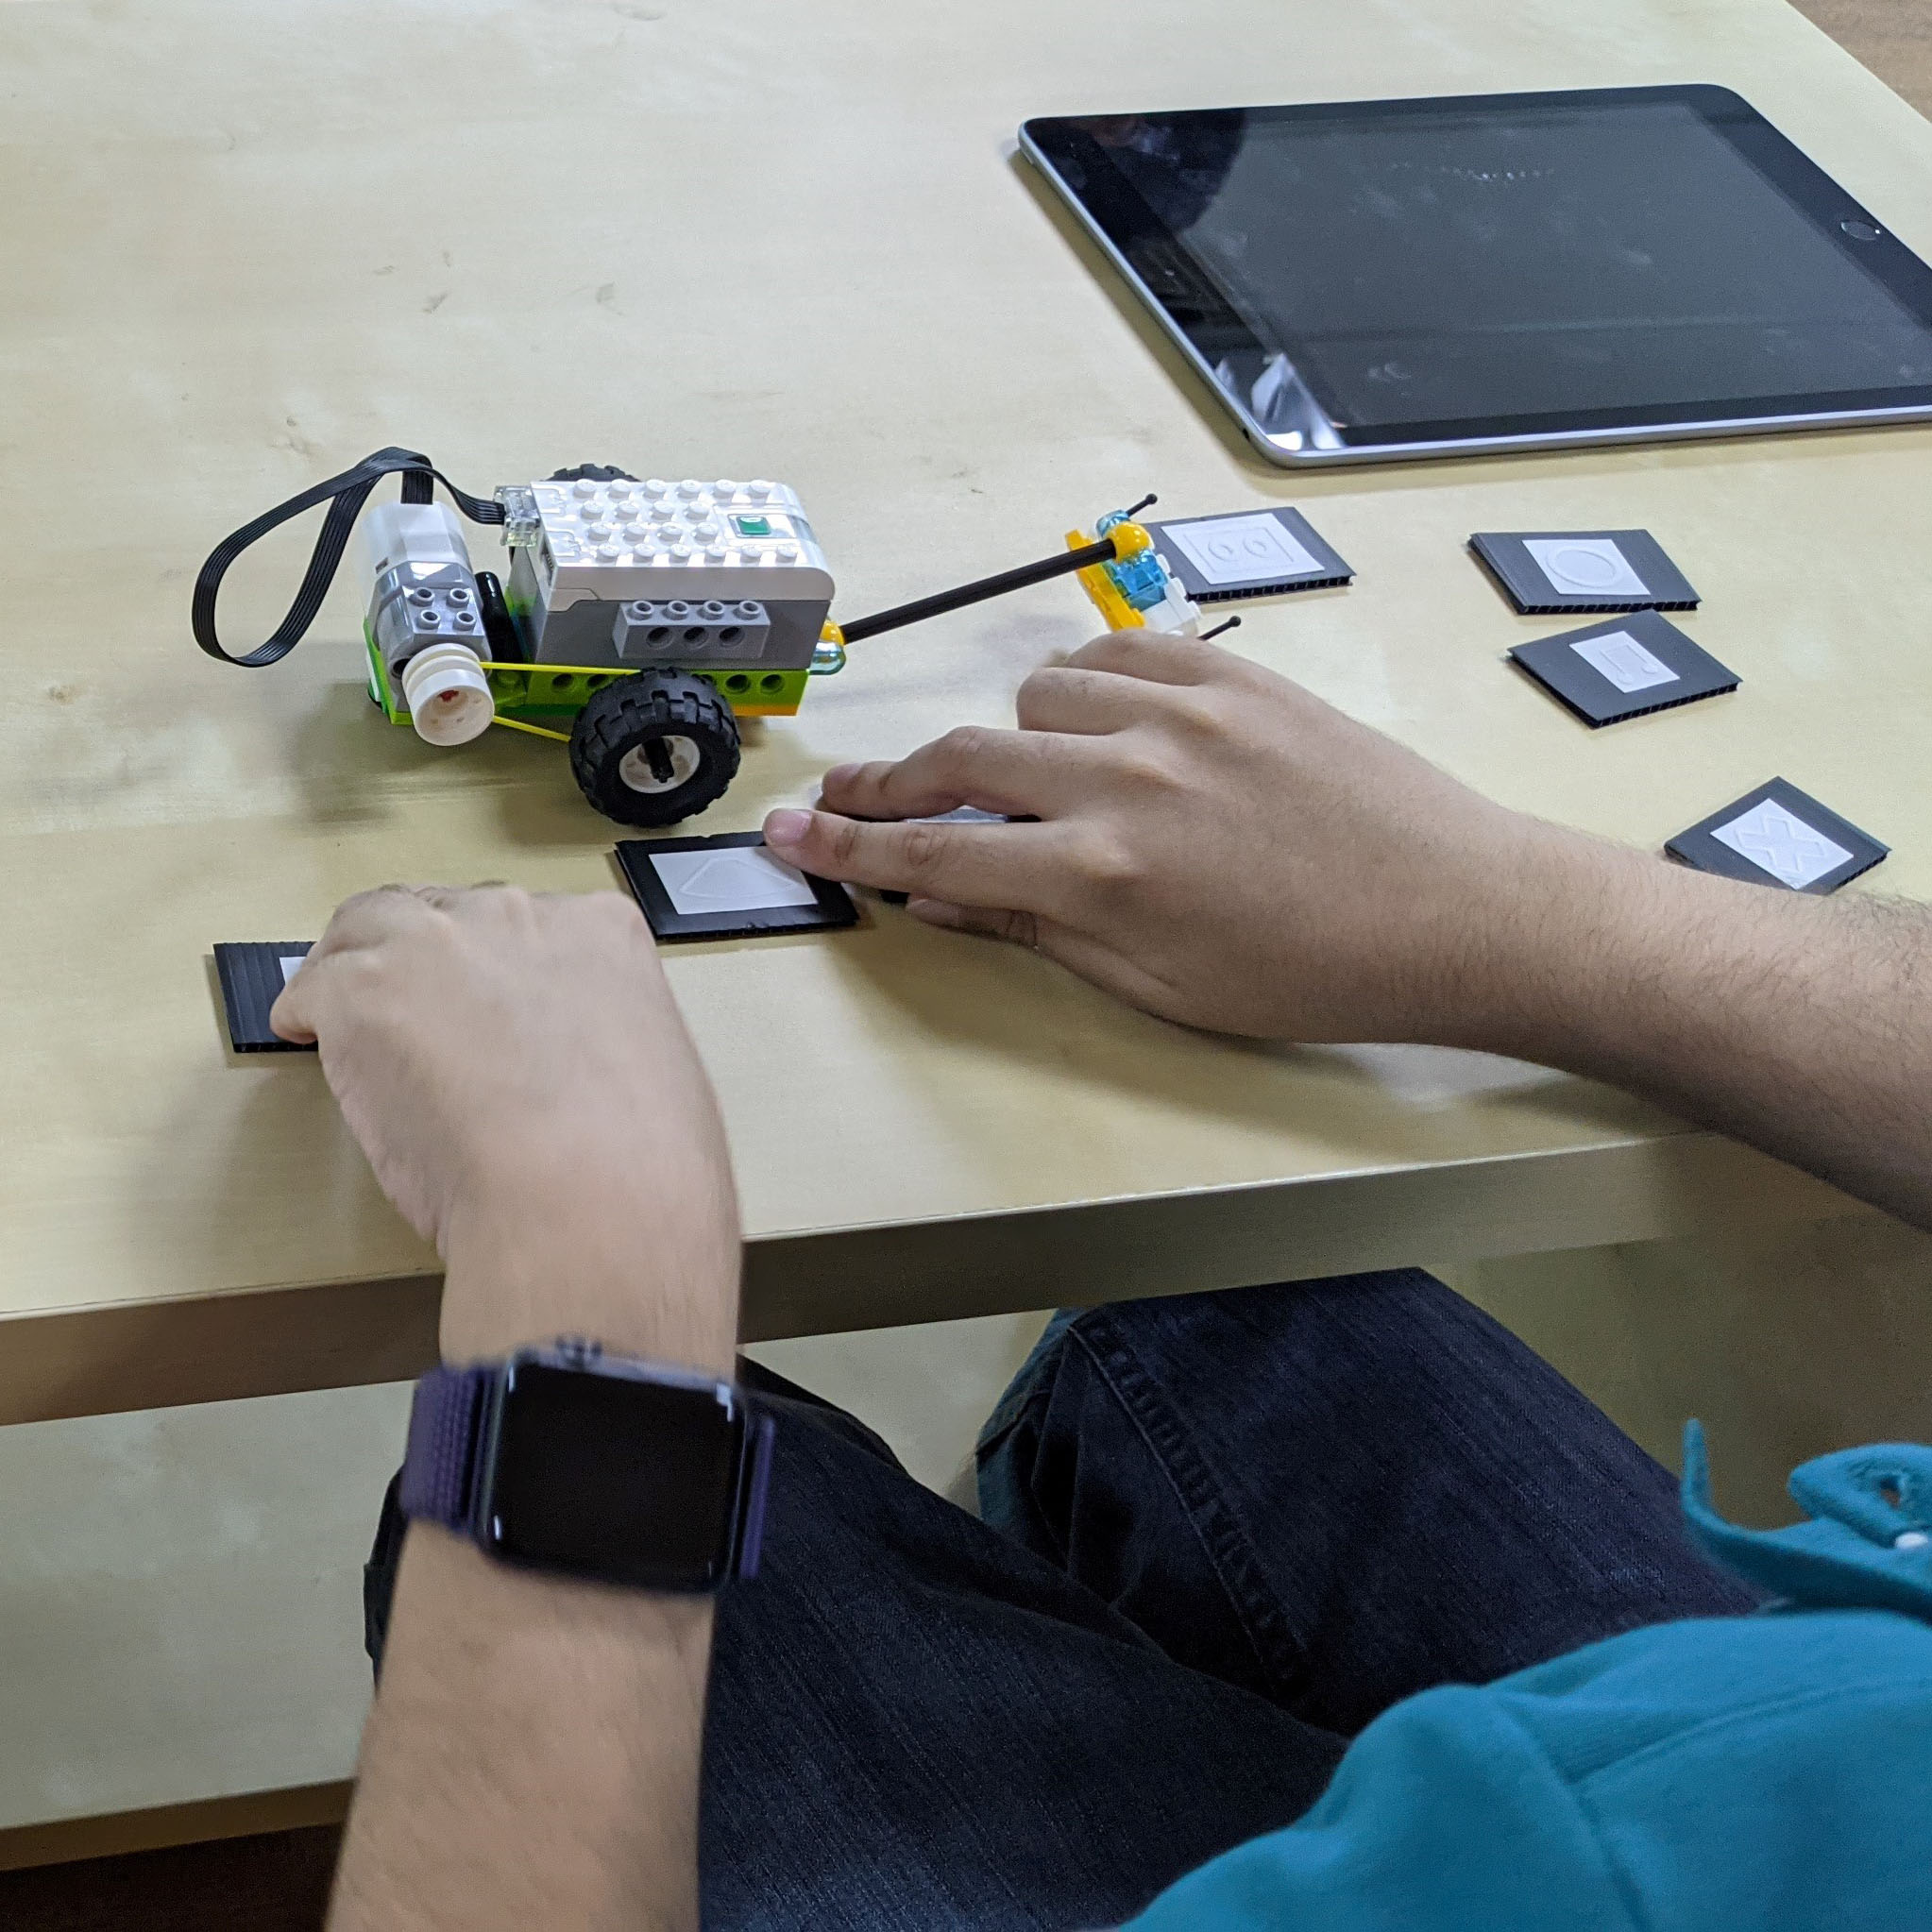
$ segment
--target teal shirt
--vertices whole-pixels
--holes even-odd
[[[1509,1932],[1533,1927],[1563,1932],[1932,1932],[1932,1449],[1885,1445],[1821,1458],[1794,1473],[1791,1492],[1812,1519],[1769,1534],[1737,1529],[1711,1509],[1702,1435],[1687,1432],[1684,1502],[1692,1534],[1716,1558],[1779,1599],[1761,1615],[1663,1624],[1608,1640],[1482,1687],[1445,1686],[1397,1704],[1358,1737],[1320,1802],[1296,1826],[1246,1843],[1179,1880],[1132,1924],[1143,1932]]]

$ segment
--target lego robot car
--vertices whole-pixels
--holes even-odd
[[[389,449],[268,513],[217,546],[196,582],[193,628],[203,650],[229,662],[260,667],[285,655],[312,623],[358,517],[367,599],[364,628],[370,694],[389,720],[438,746],[465,744],[495,725],[565,743],[583,795],[604,816],[625,826],[664,827],[700,813],[725,791],[739,767],[738,718],[794,716],[810,679],[841,669],[847,644],[1056,576],[1075,573],[1110,628],[1144,625],[1195,635],[1200,612],[1135,516],[1153,499],[1101,518],[1093,535],[1070,532],[1066,552],[847,624],[830,621],[834,578],[796,493],[774,481],[637,478],[613,466],[584,465],[477,500],[454,489],[417,453]],[[221,647],[214,627],[215,598],[227,568],[260,534],[323,501],[330,506],[300,593],[276,636],[241,657]],[[473,568],[456,509],[476,523],[499,526],[510,556],[506,581]],[[360,513],[376,482],[399,471],[403,500]],[[432,480],[442,480],[457,509],[434,499]]]

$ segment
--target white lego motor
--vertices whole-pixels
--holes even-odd
[[[367,621],[394,689],[398,686],[416,734],[431,744],[450,745],[470,741],[487,729],[495,715],[494,700],[481,661],[485,649],[479,590],[457,518],[444,504],[398,502],[380,505],[364,517],[359,533],[371,588]]]
[[[356,530],[365,569],[371,583],[401,565],[433,567],[454,565],[468,573],[472,565],[456,514],[440,501],[423,503],[385,502],[365,511]]]

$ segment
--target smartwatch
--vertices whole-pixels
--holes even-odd
[[[757,1573],[773,1433],[771,1417],[754,1414],[734,1383],[686,1369],[604,1355],[597,1344],[567,1338],[548,1347],[519,1350],[501,1362],[432,1369],[416,1382],[398,1497],[403,1515],[455,1529],[500,1561],[589,1581],[660,1591],[711,1592],[728,1579]]]

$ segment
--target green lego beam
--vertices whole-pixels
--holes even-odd
[[[568,667],[486,662],[485,667],[498,712],[512,720],[552,725],[574,719],[597,689],[639,672]],[[798,710],[811,673],[801,669],[787,670],[685,670],[714,687],[738,716],[790,716]],[[365,635],[370,667],[370,691],[392,723],[408,724],[410,715],[391,683],[372,636]]]

